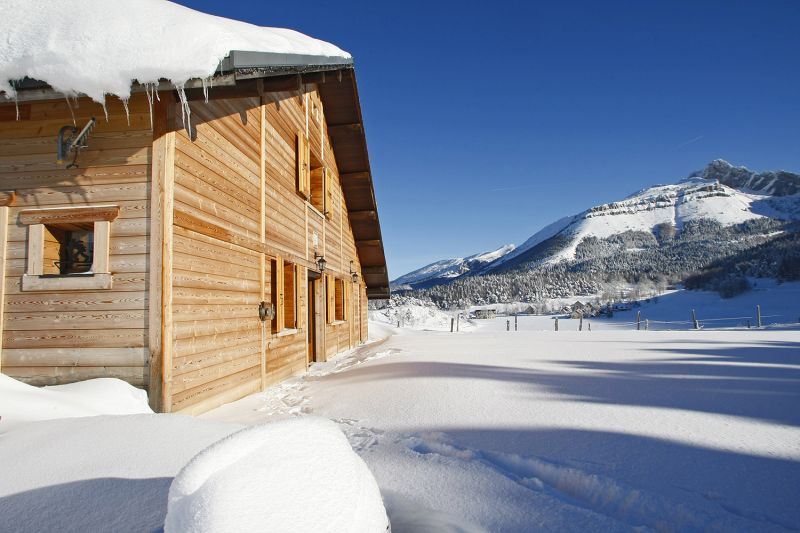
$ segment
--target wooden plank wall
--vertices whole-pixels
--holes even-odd
[[[101,106],[85,98],[70,107],[64,99],[20,105],[20,120],[16,120],[14,104],[0,106],[5,112],[0,114],[0,191],[16,190],[17,196],[9,212],[7,253],[4,260],[5,294],[2,339],[2,372],[35,385],[56,384],[97,377],[118,377],[138,386],[146,386],[148,379],[146,370],[148,327],[147,323],[148,231],[150,156],[152,133],[149,107],[145,95],[136,95],[129,102],[129,119],[119,99],[111,98],[107,101],[108,121]],[[20,285],[26,262],[27,227],[19,224],[18,214],[21,209],[99,204],[119,204],[122,213],[111,225],[110,269],[114,275],[113,290],[21,292]],[[62,126],[73,124],[73,113],[76,126],[81,127],[93,116],[97,118],[97,124],[78,160],[80,168],[68,170],[55,162],[57,133]]]
[[[173,322],[174,332],[170,387],[172,411],[198,412],[262,389],[262,324],[258,317],[258,306],[262,297],[261,254],[230,242],[201,234],[180,225],[181,217],[176,216],[173,237]],[[184,212],[235,235],[259,241],[261,232],[261,128],[260,101],[255,99],[199,101],[191,106],[193,139],[183,129],[176,134],[174,207],[176,213]]]

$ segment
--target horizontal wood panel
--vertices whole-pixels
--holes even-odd
[[[4,325],[5,331],[27,331],[47,329],[94,329],[107,328],[130,329],[142,329],[146,327],[146,312],[139,310],[126,310],[114,311],[100,310],[96,311],[90,310],[83,311],[61,311],[51,312],[45,311],[19,312],[21,313],[11,312],[4,313]]]
[[[7,330],[3,332],[3,349],[44,348],[72,347],[77,348],[104,348],[127,347],[133,348],[146,346],[147,330],[143,329],[106,329],[88,330],[47,328],[43,330],[35,331],[11,331]]]
[[[142,347],[132,348],[105,347],[101,348],[61,347],[52,347],[50,348],[4,349],[2,354],[3,358],[3,368],[19,366],[35,367],[48,366],[110,367],[114,366],[141,367],[146,364],[148,357],[148,350]]]
[[[226,347],[261,342],[261,328],[251,328],[245,330],[219,334],[180,339],[175,343],[173,355],[174,368],[190,366],[197,363],[191,363],[195,360],[204,360],[210,358],[221,349]]]
[[[220,393],[247,384],[252,384],[256,390],[260,389],[261,371],[260,365],[246,369],[240,372],[222,377],[218,379],[184,391],[179,392],[173,396],[172,401],[173,410],[178,411],[189,408],[193,404],[211,398]]]
[[[80,311],[88,309],[99,310],[134,310],[147,308],[147,297],[145,292],[121,292],[102,290],[104,291],[64,291],[60,293],[41,292],[29,292],[7,295],[5,305],[5,312],[58,311]]]
[[[114,378],[121,379],[137,387],[144,387],[147,381],[146,377],[147,369],[141,366],[126,367],[122,366],[103,366],[87,367],[79,366],[21,367],[7,367],[3,365],[3,373],[26,383],[37,386],[64,384],[98,378]]]
[[[245,370],[256,367],[260,370],[260,342],[258,345],[244,346],[238,346],[236,352],[240,355],[234,359],[227,360],[218,364],[193,370],[172,376],[172,389],[173,393],[177,393],[203,385],[236,373]]]

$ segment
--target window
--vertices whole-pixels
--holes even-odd
[[[297,192],[302,196],[316,209],[327,217],[331,218],[333,191],[332,174],[317,156],[311,153],[307,138],[302,134],[297,135]]]
[[[279,257],[272,261],[272,287],[273,303],[276,311],[273,323],[273,332],[278,333],[287,330],[295,330],[300,328],[301,304],[300,300],[299,281],[301,272],[299,265],[286,261]]]
[[[332,275],[328,275],[327,280],[327,289],[328,293],[327,304],[327,315],[329,323],[344,321],[347,319],[349,307],[349,284],[343,280],[336,278]]]
[[[19,219],[20,223],[28,226],[27,266],[22,282],[22,290],[30,291],[43,290],[72,290],[111,289],[112,278],[109,268],[109,255],[111,223],[119,214],[119,206],[89,206],[85,207],[26,210],[20,212]]]
[[[311,195],[311,165],[310,150],[308,140],[303,133],[297,135],[296,152],[297,191],[305,198],[309,199]]]

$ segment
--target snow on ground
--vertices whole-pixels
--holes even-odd
[[[104,414],[130,414],[153,413],[148,404],[146,392],[118,379],[97,379],[56,386],[36,387],[23,383],[0,373],[0,434],[20,425],[34,421],[61,418],[93,416]]]
[[[459,313],[443,311],[430,302],[409,297],[405,298],[389,300],[385,309],[370,310],[369,315],[371,321],[401,329],[439,331],[451,331],[451,320],[458,318]],[[467,320],[462,316],[458,321],[458,330],[463,331],[473,329],[473,324]]]
[[[166,79],[181,87],[188,80],[198,78],[204,79],[213,75],[222,59],[231,51],[249,51],[282,54],[302,54],[341,58],[346,63],[352,56],[333,45],[288,29],[262,27],[205,14],[165,0],[115,0],[112,10],[106,0],[83,0],[79,2],[64,2],[53,0],[4,0],[0,26],[5,42],[0,51],[0,90],[12,96],[16,93],[10,82],[28,77],[49,83],[55,90],[69,94],[84,93],[101,104],[108,93],[124,99],[129,96],[133,79],[144,84]]]
[[[166,531],[200,533],[268,530],[291,532],[347,532],[369,533],[387,530],[388,521],[376,481],[362,459],[357,456],[335,423],[308,417],[244,428],[241,424],[203,420],[181,415],[155,414],[148,408],[144,392],[116,379],[100,379],[40,389],[0,374],[0,531],[28,532],[61,531],[161,531],[166,523]],[[308,507],[309,498],[316,498],[314,506]]]
[[[740,328],[755,327],[757,323],[757,305],[761,306],[762,324],[771,327],[789,327],[800,328],[800,308],[796,305],[800,298],[800,282],[778,284],[770,279],[751,279],[752,290],[731,298],[723,298],[715,292],[679,290],[669,291],[657,297],[642,301],[639,306],[626,311],[616,311],[611,318],[601,316],[584,319],[584,331],[591,325],[592,330],[632,330],[636,328],[637,313],[641,313],[641,327],[653,330],[688,330],[693,328],[691,312],[694,308],[700,327],[706,329]],[[577,331],[580,320],[567,318],[563,315],[517,316],[517,326],[520,331],[554,331],[554,317],[559,316],[559,331]],[[491,320],[473,320],[474,325],[496,331],[506,331],[506,320],[510,321],[510,328],[514,329],[514,316],[504,316]],[[531,304],[500,304],[496,306],[478,306],[483,307],[495,307],[500,311],[511,314]],[[584,301],[595,301],[593,297],[568,299],[563,303],[573,303],[577,300]]]
[[[800,428],[800,332],[784,330],[690,331],[500,332],[485,326],[468,333],[405,331],[318,366],[308,374],[203,415],[207,419],[249,424],[311,414],[336,421],[378,480],[395,533],[407,531],[687,531],[782,531],[800,528]]]

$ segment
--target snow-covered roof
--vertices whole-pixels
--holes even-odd
[[[27,78],[46,82],[56,91],[68,94],[84,94],[101,103],[108,93],[124,99],[130,95],[132,83],[150,84],[166,78],[179,88],[188,80],[210,78],[224,59],[230,68],[244,61],[248,67],[353,64],[350,54],[331,44],[288,29],[263,27],[202,13],[165,0],[82,0],[74,2],[59,0],[4,0],[0,28],[5,41],[0,49],[0,90],[12,97],[15,93],[14,82]]]

